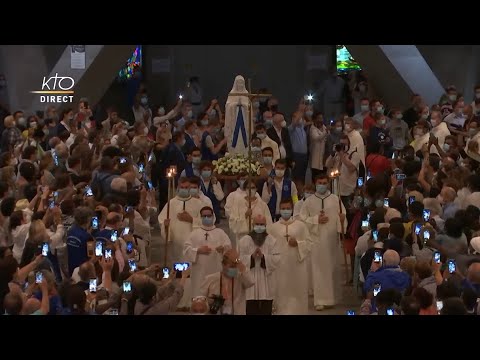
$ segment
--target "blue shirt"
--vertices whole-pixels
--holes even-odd
[[[307,154],[308,150],[307,143],[307,135],[305,130],[303,126],[295,126],[295,127],[291,125],[289,128],[289,132],[292,146],[292,151],[295,153],[303,154]]]
[[[67,245],[68,261],[69,275],[71,276],[75,268],[80,266],[80,265],[88,260],[87,247],[87,242],[93,238],[87,231],[75,224],[70,228],[67,234]]]

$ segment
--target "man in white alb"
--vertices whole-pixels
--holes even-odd
[[[255,282],[254,286],[247,289],[246,297],[247,301],[246,310],[246,315],[271,315],[275,288],[275,270],[280,260],[280,253],[277,247],[277,242],[275,238],[267,234],[266,229],[266,218],[261,215],[257,215],[253,220],[253,231],[249,234],[241,238],[238,245],[241,261],[248,266]]]
[[[314,305],[316,310],[320,311],[327,307],[331,307],[338,303],[340,295],[340,287],[341,281],[338,276],[340,273],[341,246],[338,235],[342,230],[341,221],[343,221],[343,232],[347,227],[347,222],[345,218],[345,209],[342,203],[341,206],[342,211],[340,211],[338,196],[330,193],[328,189],[328,179],[327,175],[321,175],[315,180],[316,190],[316,194],[306,199],[304,204],[301,209],[300,218],[308,227],[309,232],[313,242],[312,247],[311,257],[313,281]]]
[[[306,259],[311,247],[311,239],[306,225],[302,222],[292,218],[293,212],[293,201],[286,199],[281,202],[280,209],[282,216],[280,220],[267,228],[268,233],[276,239],[278,244],[277,247],[281,255],[279,264],[276,270],[276,293],[274,301],[277,315],[304,315],[308,314],[308,271]]]

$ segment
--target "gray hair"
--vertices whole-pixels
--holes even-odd
[[[89,221],[93,214],[91,209],[87,207],[83,206],[81,206],[76,209],[74,213],[74,219],[76,224],[80,226],[84,226],[84,225],[88,224]]]
[[[398,266],[400,263],[400,257],[398,253],[394,250],[387,250],[383,255],[384,265],[387,266]]]

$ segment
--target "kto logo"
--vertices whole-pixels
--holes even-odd
[[[74,79],[70,77],[64,77],[58,76],[58,72],[56,74],[48,79],[44,76],[41,90],[37,91],[31,91],[31,93],[38,94],[44,94],[40,96],[40,103],[69,103],[73,102],[73,97],[74,91],[70,89],[74,87],[75,83]]]

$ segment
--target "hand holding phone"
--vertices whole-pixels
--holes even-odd
[[[118,239],[118,231],[116,230],[112,230],[110,239],[112,242],[116,242]]]
[[[91,224],[91,228],[94,230],[98,230],[99,225],[99,221],[97,216],[93,216],[95,217],[92,217]]]
[[[362,188],[364,184],[364,180],[363,177],[358,177],[357,182],[357,186],[358,188]]]
[[[434,260],[436,264],[440,264],[441,259],[441,255],[440,252],[436,251],[434,253]]]
[[[135,272],[137,269],[137,265],[135,261],[136,260],[130,259],[129,258],[128,263],[129,267],[131,272]]]
[[[112,257],[112,249],[105,249],[105,254],[104,258],[107,259],[111,259]]]
[[[35,278],[35,283],[37,284],[41,284],[43,280],[43,273],[39,271],[37,273],[36,271]]]
[[[375,251],[374,256],[374,262],[377,263],[381,263],[383,259],[382,254],[380,251]]]
[[[377,283],[374,285],[373,292],[374,297],[376,297],[381,290],[381,284]]]
[[[448,270],[450,274],[454,274],[456,271],[456,263],[454,259],[449,259],[447,263],[448,263]]]
[[[103,255],[103,243],[101,241],[97,241],[95,247],[95,256],[98,257],[102,257]]]
[[[96,293],[97,289],[97,280],[96,278],[94,279],[90,279],[89,282],[89,292],[92,293]]]
[[[41,252],[44,257],[48,256],[49,246],[48,242],[43,242],[42,245],[42,252]]]
[[[124,281],[123,284],[123,292],[126,293],[130,293],[132,290],[131,286],[131,282],[127,281]]]
[[[164,267],[162,270],[163,275],[163,279],[168,279],[170,276],[170,271],[168,267]]]
[[[428,209],[424,209],[423,212],[423,218],[425,222],[428,222],[430,219],[430,210]]]

